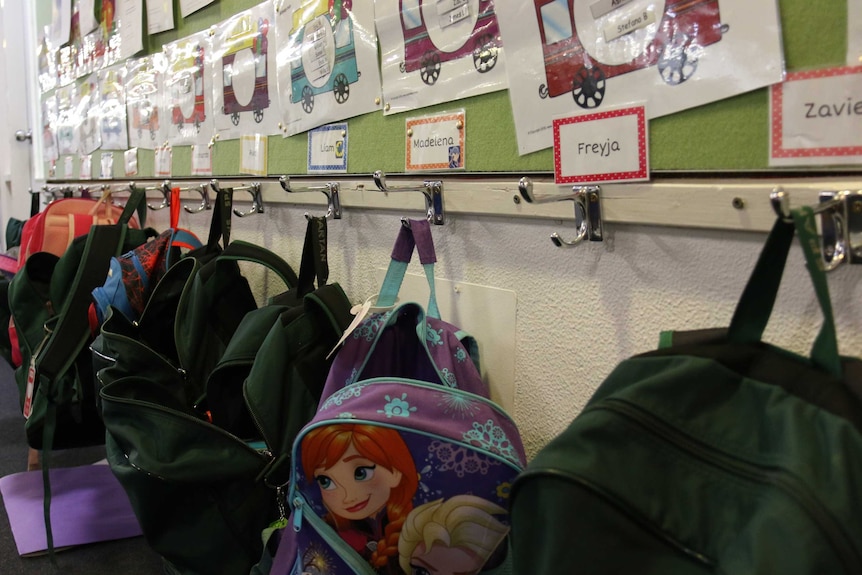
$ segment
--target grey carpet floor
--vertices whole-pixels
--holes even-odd
[[[53,566],[47,556],[29,557],[23,558],[18,555],[5,507],[0,499],[0,575],[58,575],[161,575],[163,571],[161,559],[147,544],[143,537],[138,537],[88,545],[62,551],[56,554],[57,567]],[[11,369],[4,360],[0,359],[0,477],[26,470],[27,454],[28,449],[24,432],[24,421],[20,412],[18,392]],[[103,446],[57,451],[52,454],[52,466],[68,466],[89,464],[103,459],[105,455]]]

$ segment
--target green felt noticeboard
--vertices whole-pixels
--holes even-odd
[[[758,90],[649,121],[650,166],[653,172],[745,172],[769,170],[768,157],[768,88]],[[553,151],[547,149],[523,156],[518,155],[514,123],[507,91],[488,94],[426,108],[410,114],[430,114],[455,108],[465,108],[467,120],[467,168],[469,172],[553,172]],[[786,71],[792,71],[844,65],[846,60],[847,30],[847,0],[779,0]],[[385,116],[380,112],[349,119],[350,149],[348,171],[353,174],[366,174],[378,169],[393,174],[404,171],[405,113]],[[157,52],[165,44],[205,29],[259,3],[252,0],[220,0],[182,20],[179,11],[179,0],[174,0],[176,29],[144,38],[146,54]],[[298,134],[287,138],[271,135],[268,146],[268,172],[274,174],[306,174],[307,134]],[[214,175],[239,175],[239,140],[216,142],[213,157]],[[191,148],[175,146],[173,150],[173,176],[182,177],[191,174]],[[153,175],[154,155],[152,151],[140,149],[138,154],[139,174],[144,177]],[[50,19],[50,0],[40,0],[37,21],[43,26]],[[114,175],[123,178],[123,155],[115,151]]]

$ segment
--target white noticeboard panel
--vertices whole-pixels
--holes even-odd
[[[442,319],[466,331],[476,339],[479,347],[482,376],[489,385],[492,400],[499,405],[511,416],[514,412],[514,385],[516,342],[516,292],[487,286],[435,278],[437,300]],[[405,277],[398,295],[400,303],[417,302],[427,309],[428,295],[428,283],[424,275],[408,273]],[[381,285],[387,270],[378,269],[377,278]]]

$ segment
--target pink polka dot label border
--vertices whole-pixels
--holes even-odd
[[[650,176],[645,103],[578,115],[553,119],[555,184],[589,184],[648,180]]]

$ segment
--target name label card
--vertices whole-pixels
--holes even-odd
[[[113,152],[103,152],[101,155],[101,160],[100,164],[101,168],[100,173],[100,179],[110,179],[113,175]]]
[[[89,154],[80,156],[80,170],[79,179],[91,179],[92,175],[92,156]]]
[[[649,171],[645,105],[635,105],[593,113],[554,119],[553,124],[555,164],[555,182],[559,184],[600,183],[649,180]]]
[[[132,148],[124,152],[124,171],[126,176],[130,176],[137,175],[138,171],[138,148]]]
[[[348,132],[347,123],[338,123],[318,127],[308,132],[307,173],[346,173],[348,156]]]
[[[172,172],[172,149],[169,143],[158,147],[154,150],[155,174],[158,177],[163,177],[170,176]]]
[[[847,66],[809,71],[788,73],[785,82],[771,86],[770,101],[770,166],[856,164],[862,163],[862,66]]]
[[[248,174],[262,176],[267,175],[267,137],[259,134],[241,135],[241,150],[240,171]]]
[[[464,109],[439,115],[406,118],[406,154],[405,171],[442,170],[465,169],[465,145],[466,119]]]
[[[196,144],[191,147],[192,160],[191,158],[192,170],[192,175],[196,175],[207,176],[212,175],[212,149],[210,145],[204,145]]]

